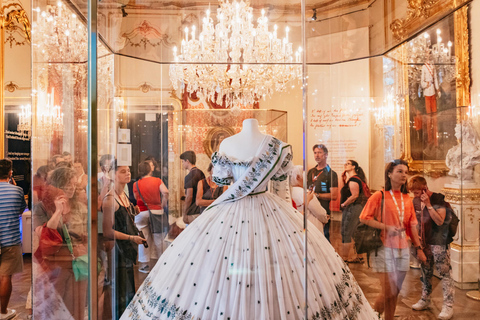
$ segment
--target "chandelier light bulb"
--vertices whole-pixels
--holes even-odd
[[[440,35],[441,34],[441,30],[439,29],[436,30],[437,35]]]
[[[424,34],[424,38],[429,38],[429,34],[425,32]]]
[[[451,41],[447,41],[449,42],[447,43],[448,47],[452,47],[452,42]]]

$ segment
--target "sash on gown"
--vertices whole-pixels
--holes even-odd
[[[207,210],[221,203],[236,201],[256,192],[253,192],[264,184],[266,185],[270,179],[277,180],[283,180],[287,178],[288,172],[293,165],[291,163],[292,155],[291,146],[272,136],[268,135],[261,144],[256,154],[250,163],[241,161],[240,165],[248,166],[243,175],[237,179],[235,183],[231,185],[228,184],[233,180],[232,172],[230,166],[235,164],[225,155],[221,155],[216,152],[212,155],[213,171],[212,180],[216,183],[220,185],[229,185],[228,189],[205,210]],[[278,168],[279,163],[282,165]]]

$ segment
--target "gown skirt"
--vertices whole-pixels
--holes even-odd
[[[362,292],[349,269],[324,236],[312,224],[308,225],[307,253],[305,258],[305,234],[303,230],[303,215],[294,209],[289,202],[269,192],[246,196],[234,202],[223,202],[204,211],[201,216],[188,226],[166,250],[137,292],[121,319],[205,319],[258,320],[305,319],[305,279],[307,279],[308,319],[378,319]]]

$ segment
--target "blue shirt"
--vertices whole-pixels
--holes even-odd
[[[23,189],[5,182],[0,182],[0,247],[7,247],[21,244],[20,224],[19,217],[22,214],[26,207],[24,196]]]

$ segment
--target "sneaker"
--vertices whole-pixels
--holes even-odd
[[[429,308],[430,302],[431,301],[426,301],[422,299],[420,299],[416,304],[412,305],[412,309],[415,310],[419,311],[424,310],[428,308]]]
[[[150,272],[150,268],[149,265],[146,265],[144,266],[140,268],[139,267],[139,272],[146,273],[148,274]]]
[[[448,320],[452,318],[453,316],[453,307],[445,306],[443,306],[442,309],[441,313],[439,314],[438,319],[444,320]]]
[[[14,318],[16,315],[16,310],[7,308],[7,312],[6,314],[0,313],[0,319],[3,320],[8,320]]]

